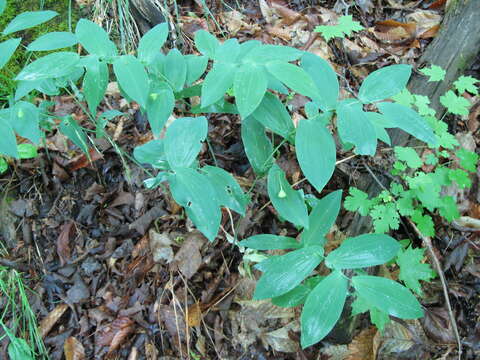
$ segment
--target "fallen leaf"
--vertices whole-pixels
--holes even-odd
[[[173,243],[167,234],[163,233],[158,233],[154,230],[152,228],[149,232],[149,244],[151,252],[154,262],[159,263],[164,263],[168,264],[173,260],[174,254],[173,250],[171,246]]]
[[[348,346],[349,353],[345,360],[374,360],[373,341],[375,334],[376,336],[377,331],[376,327],[372,326],[362,330],[358,335],[354,337],[352,341]]]
[[[187,309],[187,326],[190,327],[194,327],[199,326],[201,321],[202,315],[202,311],[200,303],[196,302],[194,304],[190,305]]]
[[[195,232],[188,235],[182,244],[180,249],[175,256],[173,264],[172,262],[172,267],[178,269],[188,281],[198,270],[202,263],[202,258],[201,254],[199,250],[203,245],[205,241],[203,236]]]
[[[261,339],[267,347],[271,347],[274,351],[289,353],[297,353],[299,350],[299,346],[298,342],[288,336],[290,332],[298,333],[300,330],[300,324],[298,320],[295,320],[280,328],[270,332],[260,335]]]
[[[455,337],[451,325],[449,318],[448,312],[445,308],[430,308],[425,312],[425,316],[422,320],[423,327],[429,338],[438,343],[446,344],[451,343],[455,343]]]
[[[42,338],[46,338],[45,337],[50,331],[64,313],[68,307],[68,305],[64,303],[57,306],[40,322],[39,327],[40,333]]]
[[[96,344],[99,346],[109,346],[109,353],[110,353],[118,349],[127,336],[133,331],[134,327],[134,321],[127,317],[119,317],[111,323],[100,330],[96,339]]]
[[[93,163],[94,162],[98,160],[103,159],[103,155],[95,149],[90,147],[89,152],[89,156],[83,153],[78,155],[68,162],[68,169],[71,171],[75,171],[92,165]]]
[[[67,338],[64,344],[64,352],[65,360],[84,360],[85,358],[85,351],[83,346],[75,337],[71,336],[72,337]]]
[[[56,244],[57,254],[59,257],[61,266],[65,265],[69,261],[71,256],[70,239],[74,232],[74,226],[73,228],[74,222],[70,221],[63,224],[59,235]]]

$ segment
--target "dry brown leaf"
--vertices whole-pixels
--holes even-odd
[[[126,337],[133,331],[134,327],[134,321],[127,317],[119,317],[111,323],[100,330],[96,339],[97,346],[109,346],[108,352],[111,353],[119,348],[125,340]]]
[[[70,221],[62,225],[60,233],[57,239],[56,246],[58,255],[62,266],[66,264],[70,260],[71,252],[70,243],[70,239],[74,232],[74,222]]]
[[[68,305],[66,304],[60,304],[54,308],[40,323],[39,326],[40,333],[43,339],[47,335],[56,323],[64,313],[68,307]]]
[[[302,14],[291,9],[290,9],[282,4],[278,3],[279,2],[272,1],[272,7],[278,15],[282,20],[283,23],[287,25],[291,25],[292,24],[301,18],[302,18]]]
[[[434,26],[439,25],[442,19],[441,15],[434,11],[426,10],[418,10],[414,12],[407,15],[406,17],[406,21],[415,23],[417,27],[417,34],[421,34],[432,28]]]
[[[188,307],[187,310],[187,326],[190,327],[194,327],[199,326],[201,321],[202,315],[202,311],[200,303],[196,302]]]
[[[67,338],[64,344],[64,352],[65,360],[84,360],[85,358],[85,351],[83,346],[75,337],[71,336],[72,337]]]
[[[374,337],[378,330],[373,326],[372,326],[361,331],[352,341],[348,346],[349,353],[345,360],[374,360],[373,341]]]
[[[75,157],[71,160],[69,161],[68,165],[68,169],[71,171],[75,171],[79,169],[87,167],[92,165],[92,163],[98,160],[103,159],[103,155],[95,149],[90,147],[89,151],[89,155],[87,158],[87,155],[83,153]]]

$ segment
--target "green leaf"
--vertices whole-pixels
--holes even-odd
[[[295,65],[279,61],[272,61],[265,64],[269,73],[286,85],[286,86],[295,91],[314,100],[319,99],[318,90],[314,82],[305,70]]]
[[[217,49],[215,53],[214,59],[215,63],[226,63],[235,64],[236,67],[238,67],[237,60],[240,54],[241,50],[240,44],[239,44],[237,39],[232,38],[223,42]]]
[[[337,217],[340,210],[342,192],[340,189],[325,196],[317,202],[317,204],[313,209],[309,216],[309,228],[303,231],[301,237],[302,244],[305,246],[316,245],[325,245],[326,240],[324,237],[335,223]]]
[[[164,145],[166,157],[172,169],[181,168],[187,168],[192,165],[201,149],[201,142],[205,140],[208,132],[208,124],[206,118],[202,116],[195,118],[189,117],[181,118],[177,118],[167,129],[164,141]]]
[[[51,78],[57,78],[69,74],[75,67],[78,63],[80,58],[78,54],[71,52],[55,52],[42,57],[25,66],[20,73],[16,76],[15,80],[26,80],[30,81]]]
[[[78,41],[75,35],[69,32],[50,32],[40,37],[28,45],[27,50],[30,51],[48,51],[60,49],[68,47],[75,45]]]
[[[198,50],[204,55],[211,59],[213,59],[215,55],[217,49],[220,45],[219,41],[213,35],[208,32],[204,30],[199,30],[195,32],[195,44]]]
[[[13,38],[7,40],[0,43],[0,69],[4,67],[8,62],[11,57],[17,48],[21,41],[21,38]]]
[[[362,104],[352,99],[340,101],[337,107],[337,126],[339,134],[343,142],[347,143],[351,143],[355,145],[355,153],[361,155],[369,155],[373,156],[375,154],[377,145],[377,134],[374,126],[370,121],[367,115],[362,109]]]
[[[288,182],[284,173],[278,165],[273,164],[268,173],[268,193],[271,201],[275,208],[282,217],[296,225],[301,226],[305,228],[309,228],[309,222],[307,210],[303,197],[299,191],[293,190]]]
[[[265,45],[258,45],[252,46],[253,48],[243,57],[242,62],[247,64],[248,63],[252,63],[262,65],[268,62],[274,61],[278,61],[287,62],[298,60],[302,56],[303,52],[299,50],[292,47],[277,45],[273,45],[269,44]]]
[[[5,9],[7,4],[6,0],[0,0],[0,15],[3,14],[3,13]]]
[[[343,38],[346,36],[345,35],[341,28],[336,25],[319,25],[315,27],[314,31],[319,33],[324,37],[325,41],[329,41],[333,38]]]
[[[259,300],[276,297],[284,294],[291,290],[301,283],[318,265],[323,260],[323,248],[319,246],[313,246],[311,247],[299,249],[277,257],[268,267],[257,283],[253,298]]]
[[[428,81],[431,82],[442,81],[445,79],[446,71],[444,70],[439,66],[435,65],[431,65],[430,68],[426,68],[420,69],[418,70],[424,75],[429,77]]]
[[[186,80],[187,72],[187,65],[185,60],[183,56],[178,49],[175,49],[170,50],[165,59],[165,76],[168,81],[176,92],[181,91],[183,88]]]
[[[400,246],[398,242],[389,236],[380,234],[366,234],[351,238],[348,238],[341,243],[340,247],[330,253],[326,258],[325,262],[326,266],[335,269],[353,269],[374,266],[384,264],[393,258],[398,253]]]
[[[390,323],[390,318],[388,314],[382,311],[368,303],[364,299],[357,295],[356,299],[352,304],[352,316],[354,316],[364,312],[369,311],[370,313],[370,320],[380,331],[384,330],[386,324]]]
[[[85,49],[88,53],[97,55],[100,57],[112,57],[117,56],[117,49],[114,43],[110,40],[108,35],[103,28],[90,20],[80,19],[76,26],[75,34],[79,42]]]
[[[85,133],[83,129],[71,116],[67,116],[61,121],[59,128],[61,132],[66,136],[77,146],[86,154],[88,154],[88,149],[87,138]]]
[[[394,203],[388,203],[386,204],[375,205],[370,212],[370,216],[372,217],[375,230],[376,233],[383,233],[387,232],[391,229],[398,229],[399,225],[399,220],[400,218]]]
[[[267,78],[263,67],[253,64],[245,64],[238,69],[235,74],[233,85],[236,103],[239,112],[242,118],[245,118],[251,114],[259,105],[261,103],[267,89]]]
[[[396,261],[400,269],[399,280],[403,281],[406,286],[418,294],[422,295],[421,287],[419,280],[429,281],[435,277],[435,274],[428,263],[423,263],[422,261],[424,257],[424,249],[420,248],[414,249],[411,246],[406,249],[401,251],[398,255]]]
[[[394,149],[396,156],[399,161],[404,161],[407,165],[409,167],[413,169],[417,169],[421,167],[423,165],[423,161],[417,153],[414,148],[408,147],[402,147],[396,146]]]
[[[358,21],[354,21],[352,15],[346,15],[344,16],[340,16],[338,20],[338,25],[343,32],[344,32],[346,36],[350,36],[352,32],[357,32],[363,30],[364,28]]]
[[[293,122],[286,108],[280,100],[273,94],[267,91],[260,104],[253,113],[252,116],[259,122],[267,128],[280,135],[286,139],[290,139],[295,130]]]
[[[423,236],[427,236],[431,237],[435,235],[435,231],[434,224],[432,218],[428,215],[423,215],[421,211],[416,210],[412,216],[412,220],[416,225]]]
[[[306,52],[301,59],[301,66],[312,79],[316,86],[319,97],[317,101],[320,107],[323,111],[327,111],[335,109],[337,103],[339,92],[339,85],[336,73],[329,64],[329,63],[317,55]]]
[[[255,173],[261,176],[268,172],[273,163],[273,145],[266,135],[264,126],[253,117],[251,116],[242,120],[241,129],[241,136],[246,155]]]
[[[239,242],[238,245],[241,246],[257,250],[267,250],[290,249],[296,249],[302,246],[295,239],[290,237],[280,236],[268,234],[262,234],[253,236]]]
[[[11,108],[10,113],[10,123],[17,134],[30,140],[35,144],[39,144],[42,133],[41,133],[39,125],[40,117],[40,112],[38,108],[32,104],[28,102],[23,101],[19,101]]]
[[[186,213],[196,227],[200,231],[212,242],[217,235],[220,226],[221,216],[221,212],[216,193],[214,187],[209,180],[207,176],[199,173],[194,169],[177,167],[173,175],[169,176],[170,189],[176,202],[185,208]]]
[[[343,310],[347,294],[348,285],[348,281],[341,271],[334,271],[324,279],[312,290],[308,296],[303,309],[301,317],[301,343],[303,349],[318,342],[328,335],[338,321]]]
[[[462,94],[467,91],[468,92],[475,95],[478,95],[478,89],[476,85],[475,84],[479,82],[479,80],[470,76],[460,76],[453,84],[456,89],[458,90],[459,94]]]
[[[20,159],[29,159],[34,158],[38,156],[37,148],[33,145],[28,143],[22,143],[24,144],[19,144],[17,147],[18,154]]]
[[[108,81],[109,73],[107,64],[99,60],[98,55],[91,55],[83,58],[86,71],[86,73],[83,79],[83,92],[89,108],[90,112],[93,116],[96,116],[97,108],[100,103],[103,99],[108,85]]]
[[[374,276],[363,275],[352,277],[351,282],[358,293],[364,300],[381,310],[391,315],[404,319],[415,319],[423,316],[423,311],[420,304],[412,293],[407,288],[392,280]]]
[[[432,145],[437,146],[438,142],[437,138],[428,124],[417,112],[403,105],[392,103],[383,102],[376,105],[385,116],[388,119],[394,124],[394,126],[399,128],[420,140]]]
[[[144,144],[136,147],[135,148],[133,154],[135,159],[141,164],[150,164],[155,168],[164,170],[169,168],[165,154],[164,149],[164,144],[163,140],[152,140]]]
[[[202,86],[201,99],[201,106],[206,107],[214,103],[223,98],[225,93],[232,85],[234,80],[235,72],[237,68],[234,64],[230,63],[215,63],[212,69],[206,76]]]
[[[457,185],[461,188],[467,188],[471,187],[472,184],[469,176],[468,173],[461,169],[453,169],[449,171],[449,179],[457,183]]]
[[[228,208],[244,216],[249,199],[248,198],[232,175],[226,171],[218,167],[210,166],[204,166],[201,170],[206,173],[207,176],[210,180],[216,191],[219,204]]]
[[[385,118],[385,116],[375,112],[366,112],[366,114],[368,118],[373,125],[378,139],[384,142],[389,145],[391,145],[391,140],[389,135],[386,131],[385,129],[393,126],[393,124]]]
[[[471,105],[469,101],[462,96],[458,96],[451,90],[440,97],[440,103],[447,108],[447,111],[453,114],[463,116],[468,116],[469,112],[469,109]]]
[[[124,55],[115,60],[113,64],[114,73],[121,87],[129,97],[138,103],[142,108],[146,107],[149,91],[149,83],[148,76],[142,63],[137,59],[131,55]]]
[[[354,187],[349,187],[349,195],[345,199],[344,206],[346,210],[354,212],[358,211],[362,216],[367,216],[371,208],[374,204],[374,201],[368,199],[368,194]]]
[[[208,63],[208,57],[205,56],[189,55],[184,56],[186,62],[187,68],[187,74],[186,81],[187,85],[191,85],[201,77],[204,73],[207,67]]]
[[[17,149],[16,137],[12,127],[8,121],[8,120],[1,116],[0,117],[0,131],[3,135],[0,138],[0,154],[17,158],[19,157]]]
[[[297,158],[302,171],[308,180],[315,188],[320,193],[324,187],[328,182],[333,174],[336,162],[336,147],[332,136],[327,128],[320,121],[312,119],[306,119],[299,122],[295,139],[296,151]]]
[[[10,332],[9,336],[10,342],[8,345],[8,355],[10,360],[34,360],[35,357],[32,351],[32,347],[28,344],[26,340],[14,336]]]
[[[146,109],[148,120],[154,136],[159,137],[166,122],[172,113],[175,106],[175,97],[171,88],[165,83],[154,83],[148,97]]]
[[[99,139],[105,136],[106,135],[104,130],[108,122],[109,121],[110,121],[116,117],[125,115],[125,114],[117,110],[106,110],[99,115],[97,119],[95,128],[96,138]]]
[[[12,33],[34,27],[38,25],[48,21],[54,17],[58,15],[58,13],[54,11],[46,10],[48,11],[30,11],[24,12],[16,16],[4,29],[2,33],[4,35],[8,35]]]
[[[4,174],[8,169],[8,164],[6,160],[2,157],[0,157],[0,174]],[[1,123],[0,125],[1,127]]]
[[[454,154],[460,159],[460,165],[465,169],[470,172],[476,172],[477,168],[477,164],[479,159],[479,155],[474,152],[466,150],[467,149],[461,148]]]
[[[294,307],[300,305],[304,303],[308,295],[312,290],[307,285],[300,284],[288,292],[284,294],[277,297],[272,298],[272,303],[276,306],[287,308]]]
[[[139,42],[137,52],[139,60],[147,64],[151,64],[159,53],[165,42],[167,38],[169,31],[168,27],[168,23],[164,22],[156,25],[143,35]]]
[[[364,103],[371,103],[388,98],[397,94],[405,88],[411,75],[412,67],[409,65],[400,64],[402,65],[391,65],[375,71],[368,75],[366,79],[363,82],[359,90],[359,99]]]

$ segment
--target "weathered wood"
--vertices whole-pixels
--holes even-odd
[[[130,0],[130,4],[132,7],[132,13],[134,17],[135,21],[139,27],[141,32],[144,33],[157,24],[165,22],[165,18],[160,8],[156,5],[156,1],[152,0]]]

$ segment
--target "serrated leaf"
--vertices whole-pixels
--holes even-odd
[[[201,106],[206,107],[213,104],[222,98],[226,92],[232,85],[237,67],[231,63],[215,63],[211,71],[206,76],[204,82],[203,80],[201,95]]]
[[[347,294],[348,285],[348,281],[341,271],[334,271],[324,279],[312,290],[308,296],[303,309],[301,317],[301,343],[303,349],[318,342],[328,335],[338,321],[343,310]]]
[[[183,55],[176,49],[170,50],[165,59],[164,70],[166,78],[176,92],[178,92],[182,90],[186,81],[187,71],[187,65]]]
[[[276,297],[286,293],[298,285],[316,268],[323,258],[323,248],[318,246],[311,246],[313,247],[304,248],[293,251],[281,256],[277,257],[273,263],[272,261],[258,281],[256,287],[253,297],[255,300],[259,300]]]
[[[271,61],[265,65],[269,73],[286,85],[288,87],[296,92],[315,100],[319,98],[318,91],[315,84],[305,70],[295,65],[279,61]]]
[[[0,69],[4,67],[8,62],[11,57],[17,48],[21,41],[21,38],[13,38],[7,40],[0,43]]]
[[[268,183],[267,187],[269,196],[272,203],[275,208],[282,217],[296,225],[301,226],[305,228],[309,228],[309,222],[307,210],[303,197],[299,191],[293,190],[288,182],[284,173],[278,165],[273,164],[268,173]]]
[[[363,30],[364,28],[358,21],[354,21],[352,15],[343,15],[345,16],[340,16],[338,20],[338,25],[343,32],[344,32],[346,36],[350,36],[352,32],[357,32]]]
[[[143,35],[139,42],[137,51],[139,60],[147,64],[152,63],[157,55],[158,55],[166,40],[168,35],[168,23],[164,22],[156,25]]]
[[[212,59],[214,58],[216,50],[220,45],[219,41],[213,35],[208,32],[204,30],[199,30],[195,32],[195,44],[198,50],[204,55]]]
[[[295,139],[297,158],[302,171],[308,180],[315,188],[320,193],[324,187],[328,182],[333,174],[335,168],[336,158],[336,147],[332,136],[327,128],[320,121],[312,119],[306,119],[299,122]]]
[[[375,155],[377,144],[377,134],[374,126],[370,121],[367,115],[362,109],[361,103],[352,99],[348,99],[340,102],[337,107],[337,126],[339,134],[343,142],[355,144],[355,153],[361,155]]]
[[[108,85],[108,75],[109,77],[108,67],[106,63],[100,61],[97,55],[91,55],[83,58],[86,71],[86,73],[83,79],[83,92],[89,108],[90,112],[93,116],[96,116],[97,107],[103,99]]]
[[[266,92],[268,83],[264,68],[254,64],[245,64],[236,71],[234,79],[233,86],[237,108],[242,118],[245,118],[254,112],[261,102]]]
[[[340,247],[333,251],[326,257],[325,262],[326,266],[335,269],[353,269],[374,266],[386,263],[394,257],[398,253],[400,246],[398,242],[389,236],[380,234],[366,234],[351,238],[348,238],[341,243]]]
[[[242,120],[241,129],[241,136],[246,155],[255,173],[261,176],[268,172],[273,163],[273,146],[270,140],[266,135],[264,126],[251,116]]]
[[[11,21],[7,25],[4,29],[2,33],[5,36],[15,32],[31,28],[38,25],[48,21],[54,17],[58,15],[58,13],[54,11],[47,10],[45,11],[30,11],[24,12],[18,15]]]
[[[69,32],[52,32],[45,34],[28,45],[27,50],[30,51],[48,51],[60,49],[68,47],[75,45],[78,41],[75,35]]]
[[[151,90],[149,92],[146,109],[148,120],[154,136],[159,137],[163,129],[165,124],[172,113],[175,106],[175,97],[171,88],[165,83],[154,83]]]
[[[450,180],[454,181],[461,188],[467,188],[471,187],[472,184],[469,176],[468,173],[461,169],[454,169],[450,170],[448,175]]]
[[[113,64],[114,73],[121,87],[129,97],[138,103],[142,108],[146,107],[149,91],[149,79],[144,67],[138,59],[131,55],[124,55],[115,60]]]
[[[447,108],[447,111],[453,114],[463,116],[467,116],[469,113],[469,109],[471,105],[469,101],[462,96],[458,96],[451,90],[450,90],[440,97],[440,103]]]
[[[392,103],[383,102],[376,105],[385,116],[388,119],[394,124],[394,126],[399,128],[420,140],[425,142],[434,146],[438,144],[437,138],[428,124],[417,112],[403,105]]]
[[[189,55],[184,56],[186,62],[187,68],[187,74],[186,81],[187,85],[191,85],[201,77],[204,73],[207,67],[208,63],[208,57],[205,56]]]
[[[423,215],[421,211],[416,210],[412,216],[412,220],[416,225],[423,236],[427,236],[431,237],[435,235],[435,231],[434,224],[432,218],[428,215]]]
[[[305,246],[316,245],[325,245],[326,240],[324,236],[328,233],[331,228],[335,223],[337,217],[340,210],[342,192],[340,189],[325,196],[317,202],[317,204],[313,209],[309,216],[309,228],[303,231],[301,237],[302,244]]]
[[[169,176],[170,189],[173,197],[178,204],[184,207],[187,214],[199,231],[200,231],[212,242],[217,235],[220,226],[221,214],[220,207],[215,190],[208,177],[190,168],[183,168],[179,167],[175,169],[175,173]]]
[[[112,57],[117,56],[117,49],[114,43],[110,40],[108,35],[104,29],[92,21],[85,19],[80,19],[77,24],[75,34],[79,42],[90,54],[94,54],[100,57]]]
[[[423,263],[424,253],[424,249],[420,248],[414,249],[411,246],[406,249],[401,251],[398,255],[396,261],[400,269],[399,280],[403,281],[406,286],[418,294],[422,296],[421,286],[419,280],[428,281],[436,276],[428,263]]]
[[[70,116],[64,118],[60,124],[59,128],[61,132],[66,136],[77,146],[86,154],[88,154],[88,149],[87,138],[85,133],[82,127]]]
[[[442,217],[449,222],[451,222],[454,220],[459,218],[460,216],[455,199],[450,196],[446,196],[442,198],[442,202],[440,206],[439,207],[439,212]]]
[[[295,130],[293,122],[289,113],[278,97],[271,93],[267,92],[259,105],[253,113],[252,116],[265,127],[287,139],[290,139]]]
[[[431,64],[430,68],[423,68],[418,70],[424,75],[429,77],[428,81],[430,82],[443,81],[445,77],[446,73],[446,71],[439,66]]]
[[[357,295],[356,299],[352,304],[352,316],[354,316],[364,312],[369,311],[370,315],[370,319],[373,324],[381,331],[383,331],[385,327],[390,321],[389,315],[386,313],[373,306]]]
[[[164,149],[164,144],[163,140],[152,140],[144,144],[136,147],[135,148],[133,154],[135,159],[141,164],[151,164],[154,168],[163,169],[168,169],[169,167],[166,157]]]
[[[413,169],[417,169],[421,167],[423,165],[423,161],[417,153],[414,148],[408,147],[404,147],[396,146],[394,149],[396,156],[399,161],[404,161],[407,165],[409,167]]]
[[[423,311],[420,304],[412,293],[407,288],[392,280],[375,276],[362,275],[352,277],[351,282],[358,293],[364,300],[381,310],[391,315],[404,319],[415,319],[423,316]]]
[[[18,101],[10,110],[10,123],[17,134],[30,140],[35,144],[39,144],[40,140],[42,134],[39,126],[40,118],[40,112],[38,108],[31,103],[23,101]]]
[[[72,52],[55,52],[42,57],[25,66],[20,73],[16,76],[15,80],[26,80],[30,81],[51,78],[57,78],[69,74],[79,62],[79,55]]]
[[[326,42],[330,41],[333,38],[341,38],[345,37],[345,35],[341,28],[340,28],[336,25],[319,25],[315,27],[314,31],[320,33],[324,38]]]
[[[453,84],[456,89],[458,90],[459,94],[463,94],[464,92],[468,92],[475,95],[478,95],[478,89],[476,85],[475,84],[479,82],[479,80],[470,76],[460,76]]]
[[[391,65],[375,71],[368,75],[366,79],[363,82],[359,90],[359,99],[364,103],[370,103],[389,98],[397,94],[405,88],[411,75],[412,67],[409,65],[402,65]]]
[[[465,169],[470,172],[476,172],[477,168],[477,164],[479,159],[479,155],[474,152],[466,150],[467,149],[461,148],[454,154],[460,159],[460,165]]]
[[[354,187],[349,187],[349,195],[345,199],[344,206],[346,210],[356,212],[354,211],[358,211],[362,216],[366,216],[369,212],[374,203],[372,200],[368,199],[368,194]]]
[[[298,249],[302,245],[293,238],[284,236],[280,236],[269,234],[262,234],[253,236],[239,242],[238,245],[241,246],[257,250],[266,250],[289,249]]]
[[[400,218],[394,203],[388,203],[386,204],[375,205],[370,212],[370,216],[372,217],[375,230],[375,232],[380,234],[388,232],[391,229],[398,229],[399,225],[399,220]]]
[[[206,173],[207,176],[210,180],[215,189],[221,206],[224,206],[244,216],[249,199],[248,198],[232,175],[226,171],[218,167],[210,166],[204,166],[201,170]]]

